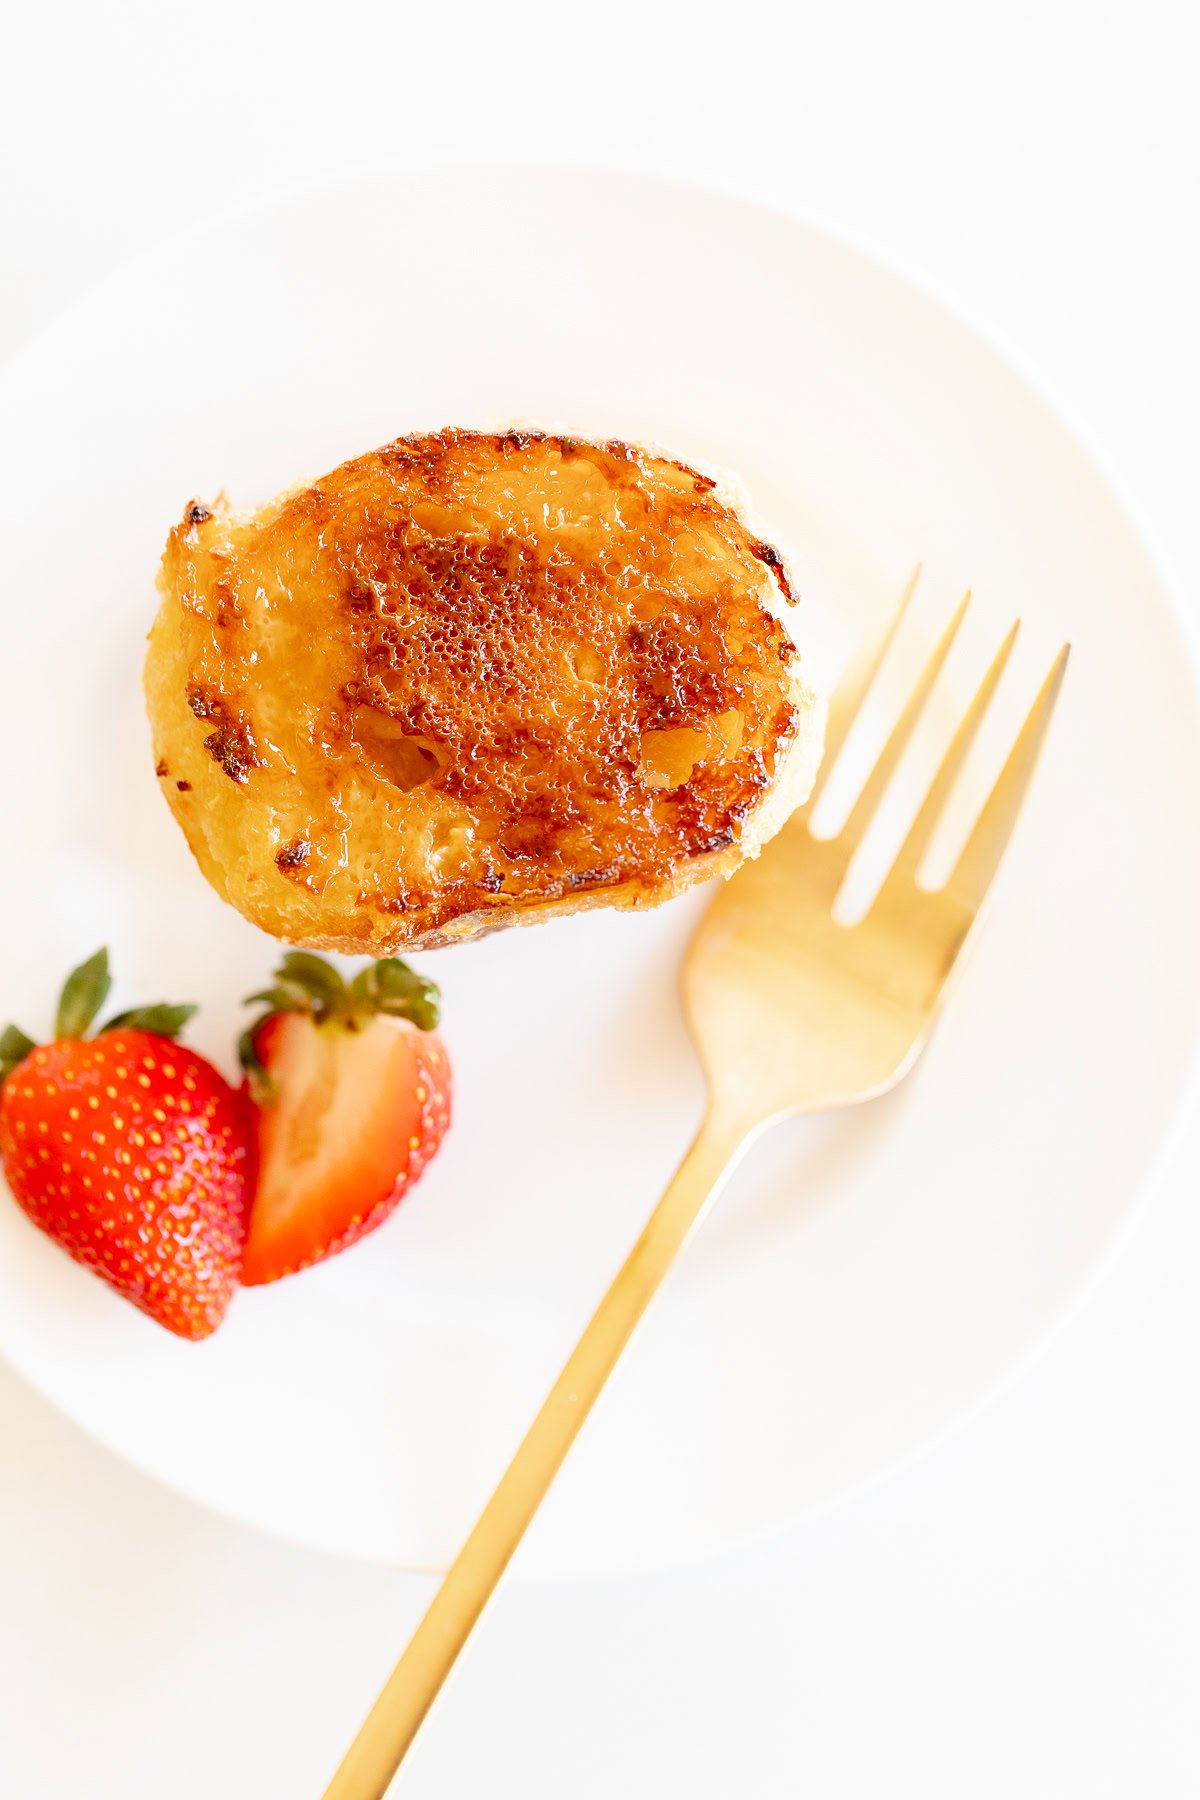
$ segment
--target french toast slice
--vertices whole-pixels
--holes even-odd
[[[652,905],[753,855],[810,789],[821,748],[821,710],[800,676],[797,649],[782,616],[791,594],[782,558],[753,534],[710,476],[633,445],[521,432],[446,431],[397,439],[248,514],[193,500],[167,541],[144,677],[160,785],[211,885],[256,925],[291,944],[375,955],[439,944],[585,907]]]

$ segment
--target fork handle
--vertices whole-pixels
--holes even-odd
[[[495,1490],[447,1574],[324,1795],[324,1800],[382,1800],[401,1762],[634,1329],[666,1273],[753,1133],[751,1127],[711,1112],[572,1353]]]

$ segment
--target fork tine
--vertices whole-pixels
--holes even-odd
[[[999,864],[1018,818],[1060,691],[1071,648],[1069,643],[1063,645],[1029,712],[1007,760],[961,854],[945,889],[973,914],[978,910]]]
[[[969,590],[963,598],[928,658],[901,713],[875,763],[837,839],[843,863],[847,864],[863,838],[892,779],[904,749],[919,719],[964,618],[971,599]]]
[[[879,671],[895,637],[920,578],[921,568],[919,563],[914,568],[896,603],[883,622],[878,634],[867,641],[853,656],[830,700],[821,769],[809,799],[801,809],[801,813],[811,813],[825,788],[859,710]]]
[[[944,755],[923,802],[895,859],[892,872],[914,881],[940,818],[1012,652],[1020,626],[1020,619],[1014,622],[981,682]]]

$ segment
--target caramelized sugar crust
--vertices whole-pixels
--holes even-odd
[[[791,598],[781,558],[751,533],[706,475],[633,446],[527,433],[446,432],[400,439],[247,516],[193,502],[168,538],[145,678],[161,786],[217,891],[266,930],[299,944],[372,953],[445,940],[583,904],[644,905],[739,861],[763,839],[754,825],[814,711],[797,675],[795,646],[777,611]]]

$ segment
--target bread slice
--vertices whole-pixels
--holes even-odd
[[[193,501],[170,535],[160,573],[161,606],[151,633],[144,677],[160,785],[215,890],[257,925],[292,944],[377,955],[443,943],[592,906],[650,906],[753,855],[810,789],[821,747],[820,708],[800,677],[796,647],[781,615],[791,595],[781,556],[754,535],[708,475],[631,445],[531,433],[450,431],[398,439],[249,514]]]

